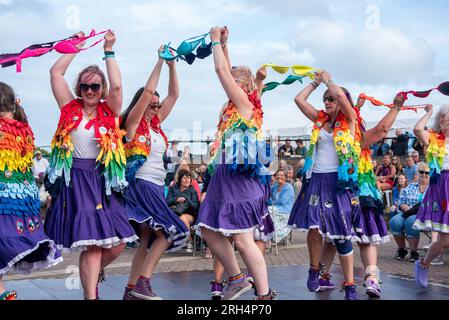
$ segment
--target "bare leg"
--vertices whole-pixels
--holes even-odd
[[[102,248],[95,246],[88,246],[86,250],[81,253],[79,259],[79,263],[80,277],[84,292],[85,298],[89,300],[96,299],[96,287],[100,271],[102,255]]]
[[[170,244],[165,237],[162,231],[158,230],[156,233],[156,238],[149,249],[146,256],[142,269],[141,276],[147,278],[151,278],[156,266],[164,252],[167,250]]]
[[[369,278],[373,279],[373,280],[378,282],[377,256],[377,246],[369,244],[359,244],[360,254],[363,266],[364,266],[365,273],[367,277],[366,280]]]
[[[398,246],[398,248],[403,249],[407,248],[406,247],[405,237],[404,236],[400,236],[394,235],[394,238]]]
[[[353,254],[352,254],[344,256],[340,255],[339,254],[339,258],[341,266],[343,271],[344,277],[346,283],[354,283],[353,268],[354,261]]]
[[[220,282],[223,280],[223,276],[225,271],[224,267],[219,260],[215,257],[214,260],[213,264],[214,272],[214,279],[216,282]]]
[[[407,241],[409,242],[410,248],[413,251],[417,251],[418,249],[419,242],[419,238],[413,238],[407,237]]]
[[[0,294],[3,294],[6,290],[1,276],[0,277]]]
[[[319,234],[318,229],[311,229],[308,231],[307,238],[307,242],[309,253],[310,265],[319,268],[319,262],[321,252],[322,244],[322,236]]]
[[[231,244],[226,237],[224,237],[221,233],[215,232],[206,228],[201,228],[201,233],[204,239],[207,243],[212,252],[218,259],[223,265],[228,275],[233,276],[241,273],[241,270],[236,259],[233,248]]]
[[[103,249],[102,251],[101,266],[101,270],[102,270],[107,266],[117,259],[124,249],[126,245],[127,244],[122,244],[109,249]]]
[[[255,281],[256,289],[259,295],[265,295],[269,293],[268,280],[267,270],[265,260],[260,250],[254,241],[253,233],[243,233],[239,234],[233,235],[234,242],[241,255],[244,262],[253,276]]]
[[[142,267],[146,259],[148,243],[151,232],[151,230],[149,226],[145,224],[140,226],[140,245],[136,251],[133,257],[130,274],[128,282],[128,285],[135,286],[136,283],[142,271]]]
[[[336,254],[337,252],[336,248],[334,244],[327,241],[324,241],[321,253],[320,261],[324,266],[326,269],[326,273],[330,273],[331,268]]]
[[[440,232],[438,240],[436,242],[432,243],[423,260],[424,265],[429,265],[434,259],[440,255],[448,248],[449,248],[449,234],[441,233]]]

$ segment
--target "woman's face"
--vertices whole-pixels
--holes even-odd
[[[286,182],[286,176],[284,172],[283,171],[279,171],[276,175],[276,179],[279,184],[282,185]]]
[[[385,156],[383,159],[383,165],[388,166],[391,164],[391,160],[390,156]]]
[[[240,88],[244,89],[244,84],[245,80],[243,76],[242,77],[242,72],[237,68],[233,68],[231,71],[231,73],[235,81],[239,86]]]
[[[392,163],[393,165],[397,165],[398,163],[398,159],[396,156],[392,158]]]
[[[0,112],[0,118],[9,119],[11,120],[14,119],[14,115],[13,112],[7,111],[3,112]]]
[[[402,175],[399,175],[398,179],[398,183],[400,186],[404,186],[406,182],[406,177]]]
[[[151,119],[158,114],[158,110],[159,111],[161,106],[159,100],[160,102],[160,98],[158,96],[154,95],[153,95],[152,99],[145,112],[145,116],[150,119]]]
[[[420,167],[418,172],[419,174],[418,183],[421,185],[427,185],[429,184],[430,176],[430,170],[426,167]]]
[[[99,104],[102,96],[103,87],[102,84],[102,79],[99,74],[91,73],[86,73],[81,76],[80,83],[80,87],[81,97],[86,105],[93,106]]]
[[[188,188],[191,184],[191,177],[186,175],[182,177],[181,182],[181,186],[185,188]]]
[[[336,98],[333,96],[332,96],[328,91],[324,97],[323,96],[323,100],[325,107],[326,113],[330,115],[332,114],[336,114],[338,109],[338,106]]]

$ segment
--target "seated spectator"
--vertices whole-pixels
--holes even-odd
[[[279,161],[279,169],[285,170],[287,166],[287,161],[282,159],[282,160]]]
[[[395,258],[398,260],[404,260],[408,253],[405,242],[406,238],[411,249],[409,261],[413,262],[419,260],[418,248],[420,233],[419,231],[412,228],[415,221],[417,212],[427,190],[430,178],[430,171],[428,165],[423,162],[419,167],[419,179],[418,183],[411,183],[402,191],[398,202],[398,213],[390,221],[390,229],[398,246],[398,249]]]
[[[396,132],[396,137],[393,141],[390,148],[393,152],[393,154],[399,156],[403,156],[407,155],[408,151],[408,140],[410,139],[409,135],[405,134],[403,134],[401,129],[397,129]]]
[[[378,165],[377,160],[373,159],[372,158],[373,171],[376,172]]]
[[[392,164],[395,166],[396,170],[396,175],[402,174],[403,172],[403,167],[400,158],[397,156],[393,156],[392,159]]]
[[[420,163],[420,157],[418,152],[417,151],[413,151],[411,154],[411,156],[415,165],[419,165]]]
[[[403,174],[399,174],[397,180],[397,184],[393,187],[392,192],[392,205],[390,208],[390,218],[394,216],[394,215],[398,213],[398,203],[402,190],[407,187],[408,183],[407,182],[406,176]]]
[[[301,139],[297,139],[296,142],[297,146],[295,150],[295,154],[301,156],[302,158],[306,158],[308,150],[306,146],[305,148],[303,141]]]
[[[392,189],[394,181],[394,178],[396,174],[396,170],[395,166],[391,163],[391,158],[388,154],[383,157],[383,165],[378,167],[376,171],[377,181],[377,185],[378,187],[381,191],[390,190]]]
[[[286,143],[280,147],[278,152],[280,156],[290,156],[294,154],[294,150],[292,145],[290,139],[288,139],[284,142]]]
[[[414,141],[412,147],[412,148],[418,152],[419,156],[424,157],[425,154],[424,147],[421,143],[419,139],[416,137],[415,136]]]
[[[403,169],[408,183],[409,183],[413,182],[414,178],[414,175],[417,173],[418,169],[418,165],[416,164],[414,164],[414,162],[411,156],[407,156],[405,161],[405,165]]]
[[[286,176],[286,182],[292,186],[294,190],[295,197],[295,199],[298,194],[302,184],[301,183],[298,179],[294,177],[294,170],[292,166],[288,164],[285,170]]]
[[[385,139],[381,140],[376,144],[372,146],[374,147],[372,148],[374,157],[382,157],[388,153],[390,147],[388,143],[387,143]]]
[[[284,170],[278,169],[275,175],[277,181],[271,189],[270,204],[269,211],[272,217],[275,226],[276,238],[278,242],[285,238],[289,234],[290,230],[288,227],[288,221],[291,209],[292,209],[295,199],[293,187],[286,181],[286,175]]]
[[[194,223],[198,212],[199,204],[199,198],[197,192],[192,186],[192,178],[190,170],[181,169],[177,174],[177,180],[175,184],[168,189],[167,202],[170,207],[180,218],[188,228],[190,230],[191,225]],[[193,248],[193,244],[190,238],[187,244],[187,252],[192,252]]]
[[[180,177],[178,177],[180,170],[186,170],[190,173],[191,177],[191,183],[193,187],[196,191],[199,199],[201,196],[201,192],[200,187],[198,183],[194,178],[192,171],[190,169],[189,165],[188,165],[186,160],[182,160],[177,169],[174,176],[174,180],[168,185],[170,186],[174,185],[179,179],[178,178]]]

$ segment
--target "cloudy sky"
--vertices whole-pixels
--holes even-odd
[[[250,1],[246,0],[196,0],[136,1],[100,0],[96,1],[0,0],[0,53],[16,52],[29,45],[63,38],[81,30],[88,32],[93,28],[99,31],[109,28],[115,31],[118,39],[115,48],[123,79],[125,108],[138,88],[144,85],[157,59],[156,51],[159,45],[171,41],[175,47],[184,39],[208,32],[212,25],[227,25],[230,30],[229,47],[233,65],[245,64],[256,70],[261,64],[269,62],[284,65],[302,64],[328,70],[336,83],[348,88],[354,97],[363,91],[389,103],[397,91],[427,89],[435,86],[449,78],[447,6],[443,0],[420,1],[416,0],[348,0],[344,1],[322,0],[309,1],[303,0]],[[191,67],[182,61],[177,63],[181,94],[174,111],[163,125],[172,138],[197,139],[213,135],[218,113],[226,97],[214,72],[212,57],[205,60],[197,60]],[[22,73],[15,73],[15,67],[0,69],[0,80],[12,85],[21,99],[36,135],[37,145],[48,145],[57,123],[59,111],[51,93],[48,71],[58,57],[58,53],[50,53],[45,56],[24,60]],[[272,133],[281,128],[296,128],[309,124],[292,100],[304,85],[297,84],[281,87],[264,95],[263,102],[265,112],[264,125]],[[66,77],[69,84],[73,84],[77,73],[88,64],[97,64],[104,67],[102,47],[98,46],[80,54],[70,67]],[[366,104],[362,114],[369,121],[380,119],[388,110]],[[411,98],[408,103],[432,103],[436,106],[449,102],[447,97],[435,92],[427,100]],[[158,90],[164,96],[167,91],[167,69],[165,66]],[[310,100],[317,108],[322,106],[321,99],[324,88],[319,88]],[[399,116],[403,119],[418,119],[424,112],[415,113],[408,111]],[[269,70],[267,81],[282,81],[284,76]]]

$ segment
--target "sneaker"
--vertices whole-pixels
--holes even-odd
[[[131,291],[134,289],[132,288],[125,287],[125,290],[122,300],[143,300],[141,299],[136,297],[132,295],[131,296]]]
[[[408,254],[408,250],[404,248],[399,248],[396,253],[395,258],[397,260],[405,260],[406,255]]]
[[[411,251],[409,261],[412,262],[418,261],[420,259],[419,254],[417,251]]]
[[[277,300],[277,292],[273,289],[270,288],[269,291],[270,292],[266,295],[258,295],[253,299],[256,300]]]
[[[3,292],[0,296],[0,301],[5,301],[16,300],[17,298],[17,292],[13,290]]]
[[[433,265],[442,265],[444,264],[443,260],[443,256],[442,254],[438,256],[436,256],[438,257],[434,259],[430,264]]]
[[[430,247],[431,243],[428,244],[423,246],[423,250],[428,250]]]
[[[366,289],[366,293],[369,297],[374,298],[380,298],[381,294],[381,292],[379,284],[377,282],[370,278],[365,283]]]
[[[345,299],[348,300],[359,300],[358,294],[356,290],[356,285],[344,285]]]
[[[252,288],[254,291],[254,295],[257,296],[258,296],[255,283],[254,278],[253,279],[252,275],[248,274],[246,277],[247,281],[251,283],[252,287]]]
[[[309,273],[307,283],[308,290],[314,292],[318,292],[320,288],[319,282],[320,272],[319,270],[315,270],[311,268],[309,268]]]
[[[336,288],[335,284],[331,282],[330,277],[328,278],[320,276],[319,281],[319,286],[318,291],[322,292],[325,291],[333,290]]]
[[[252,289],[252,284],[246,280],[246,277],[244,280],[234,284],[229,284],[226,289],[223,299],[224,300],[234,300],[241,296],[243,294],[247,292]]]
[[[427,288],[428,286],[429,270],[428,266],[427,268],[422,266],[421,261],[417,260],[419,261],[415,261],[415,267],[414,269],[415,273],[414,277],[417,285],[422,288]]]
[[[188,253],[192,253],[193,251],[193,243],[192,241],[188,241],[186,245],[186,252]]]
[[[131,292],[130,291],[130,295],[145,300],[162,300],[162,298],[158,297],[154,292],[150,284],[150,279],[139,278],[135,286]]]
[[[213,280],[210,282],[211,286],[211,296],[212,300],[222,300],[224,295],[223,292],[224,285],[224,281],[220,282],[218,282],[214,280]]]

